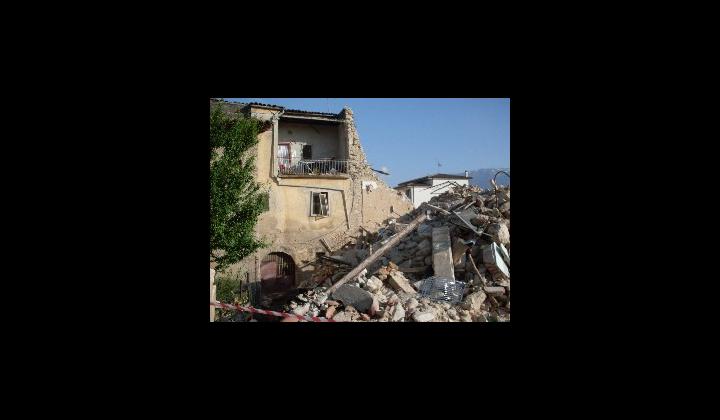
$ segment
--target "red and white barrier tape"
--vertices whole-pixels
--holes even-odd
[[[281,317],[288,318],[295,318],[299,320],[309,321],[314,322],[338,322],[331,319],[320,317],[302,316],[291,314],[273,311],[259,309],[251,307],[247,307],[241,306],[237,304],[233,305],[219,302],[210,302],[210,305],[213,306],[225,309],[230,309],[249,312]]]

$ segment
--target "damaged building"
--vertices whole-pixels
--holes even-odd
[[[510,189],[496,185],[492,179],[493,190],[483,190],[475,186],[454,187],[383,228],[368,241],[336,251],[319,270],[328,273],[322,285],[303,290],[281,309],[284,322],[510,322]],[[358,255],[365,257],[357,263],[345,263],[357,259]]]
[[[345,108],[337,114],[287,109],[280,106],[256,103],[240,103],[211,100],[210,107],[222,105],[225,112],[254,118],[266,122],[258,136],[258,144],[249,152],[255,155],[255,179],[267,191],[265,211],[258,219],[255,234],[269,245],[229,268],[229,274],[242,273],[242,279],[252,285],[255,304],[259,304],[258,299],[265,301],[281,299],[301,287],[312,287],[317,259],[336,251],[349,243],[362,242],[364,237],[413,210],[413,204],[404,194],[386,185],[369,165],[358,136],[351,109]]]
[[[468,186],[471,178],[466,170],[464,175],[443,174],[439,173],[399,183],[396,189],[404,194],[413,204],[417,208],[423,203],[428,202],[434,197],[438,196],[455,187]]]

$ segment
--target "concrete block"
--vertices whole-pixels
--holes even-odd
[[[500,273],[509,279],[510,277],[509,269],[503,260],[500,254],[498,246],[494,243],[492,243],[483,249],[483,262],[485,266],[492,274],[496,275]]]
[[[413,319],[417,322],[429,322],[435,319],[435,313],[431,312],[415,312],[413,315]]]
[[[332,298],[335,300],[339,300],[346,306],[352,306],[360,312],[365,312],[373,305],[373,295],[366,291],[358,287],[346,284],[344,284],[332,293]]]
[[[508,264],[506,265],[510,265],[510,258],[509,254],[507,250],[503,244],[500,244],[499,247],[499,251],[503,260]]]
[[[487,286],[482,289],[488,294],[497,295],[504,295],[505,293],[505,288],[503,287],[493,287]]]
[[[397,291],[403,291],[410,294],[414,294],[417,292],[412,287],[408,281],[401,272],[396,271],[388,275],[388,281],[393,288]]]
[[[391,321],[394,322],[398,322],[404,319],[405,315],[405,311],[402,305],[403,304],[397,303],[393,308],[392,316]]]
[[[446,226],[433,228],[432,235],[432,249],[434,274],[439,277],[443,277],[455,280],[454,269],[450,241],[449,228]]]

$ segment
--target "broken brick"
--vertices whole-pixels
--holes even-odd
[[[397,270],[388,276],[388,281],[393,288],[397,291],[403,291],[410,294],[415,294],[416,292],[409,283],[402,273]]]

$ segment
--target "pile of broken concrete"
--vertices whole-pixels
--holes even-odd
[[[326,261],[345,262],[334,271],[329,265],[322,265],[321,275],[315,277],[315,285],[297,296],[284,307],[286,311],[299,315],[319,316],[342,322],[501,322],[510,320],[510,190],[504,187],[487,190],[472,186],[461,186],[435,197],[431,201],[399,219],[382,232],[361,243],[334,252]],[[351,269],[399,232],[409,222],[425,212],[431,216],[383,255],[378,258],[355,278],[339,286],[329,296],[327,290]],[[446,299],[427,293],[426,281],[438,281],[464,285],[460,299]]]

